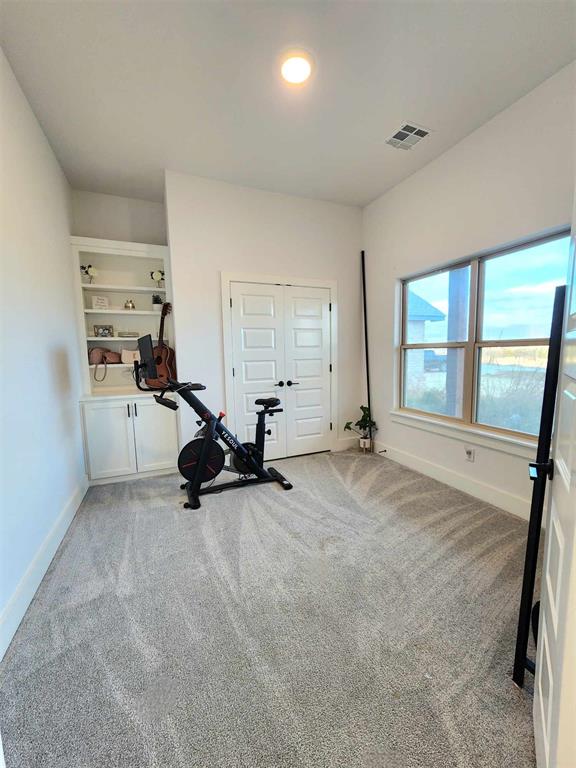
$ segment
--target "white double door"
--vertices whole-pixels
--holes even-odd
[[[256,411],[262,409],[254,403],[257,398],[279,397],[283,412],[267,418],[267,427],[271,433],[266,439],[266,457],[271,459],[328,450],[331,446],[331,362],[330,289],[324,288],[237,282],[231,282],[231,303],[233,391],[236,432],[241,441],[255,441]]]

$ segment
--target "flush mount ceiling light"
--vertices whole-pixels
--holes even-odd
[[[281,66],[281,73],[284,80],[289,83],[295,85],[300,85],[306,82],[309,78],[312,72],[312,61],[310,55],[302,51],[291,53],[283,58]]]

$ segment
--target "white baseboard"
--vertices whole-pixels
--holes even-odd
[[[334,451],[338,452],[348,450],[352,448],[358,448],[358,437],[354,437],[339,438],[337,439]]]
[[[516,495],[496,487],[461,474],[451,469],[422,458],[408,452],[376,442],[375,451],[394,461],[460,490],[485,502],[500,508],[525,520],[529,520],[530,500]]]
[[[134,473],[126,475],[115,476],[107,478],[102,478],[89,481],[89,486],[105,485],[149,478],[178,473],[178,467],[175,466],[170,468],[158,470],[153,470],[145,472]]]
[[[0,660],[2,659],[56,552],[85,495],[88,488],[88,481],[84,479],[68,501],[61,512],[33,558],[11,597],[0,615]]]

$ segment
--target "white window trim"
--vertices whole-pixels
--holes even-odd
[[[486,448],[522,458],[532,460],[535,456],[538,445],[535,441],[489,431],[485,429],[477,428],[463,424],[438,419],[419,413],[413,413],[403,410],[393,409],[389,412],[391,421],[406,426],[419,429],[460,441],[464,443]]]

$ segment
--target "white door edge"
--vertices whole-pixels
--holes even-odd
[[[223,366],[224,370],[226,423],[231,432],[236,433],[236,418],[234,402],[234,387],[231,363],[233,356],[232,314],[230,304],[232,283],[249,283],[279,285],[289,285],[297,287],[323,288],[329,290],[332,309],[330,316],[331,356],[332,368],[330,418],[333,425],[330,442],[330,450],[334,451],[337,447],[338,431],[338,415],[337,411],[338,395],[338,304],[337,281],[263,274],[227,272],[221,271],[221,301],[223,332]]]

